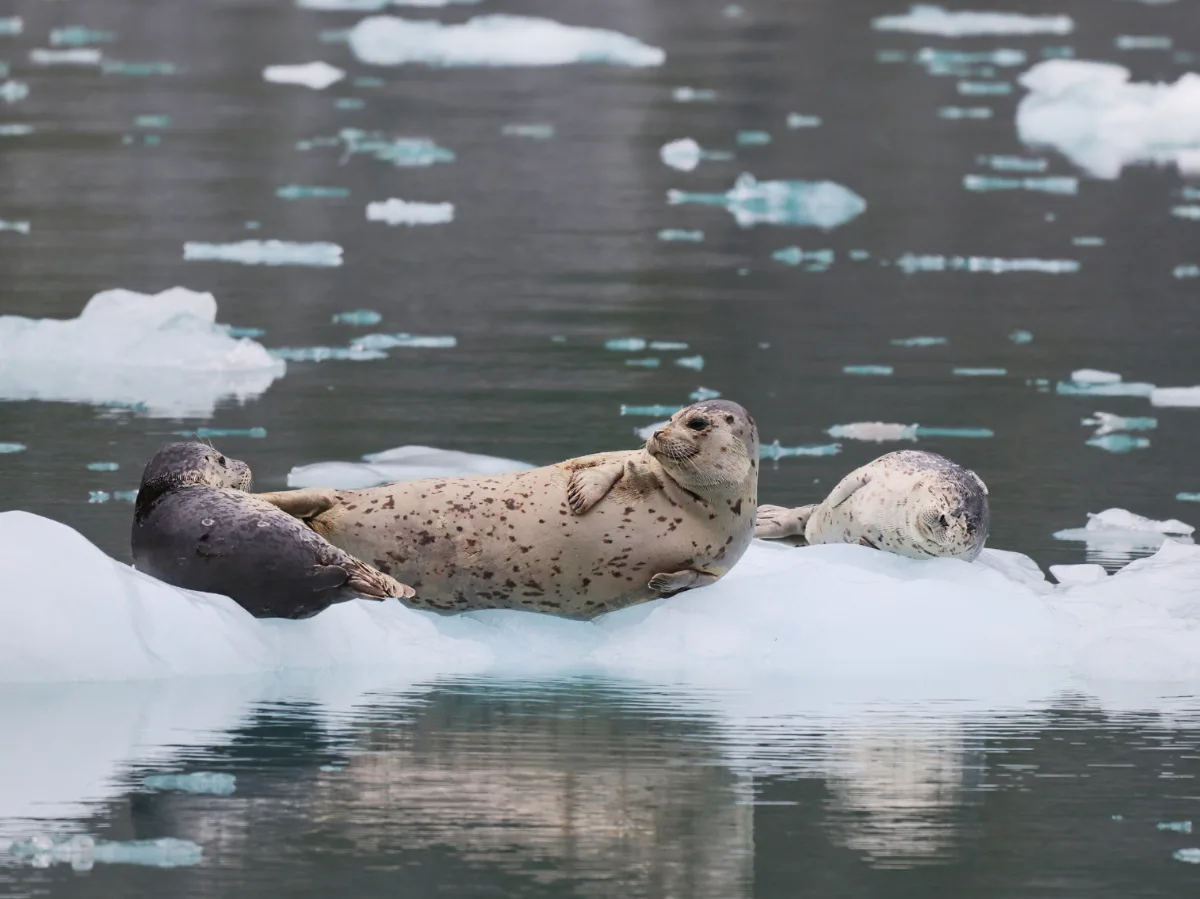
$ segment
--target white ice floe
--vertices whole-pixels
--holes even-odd
[[[46,49],[40,48],[29,51],[30,62],[37,65],[52,66],[58,65],[73,66],[99,66],[103,60],[102,53],[99,49],[90,48]]]
[[[184,260],[233,262],[248,265],[330,267],[341,267],[343,250],[340,245],[326,242],[302,243],[274,240],[246,240],[238,242],[223,244],[192,242],[184,243]]]
[[[831,230],[856,218],[866,210],[867,202],[851,189],[832,181],[759,181],[750,173],[743,173],[737,178],[733,188],[722,194],[688,192],[676,190],[667,191],[669,205],[694,204],[725,207],[741,227],[751,227],[757,224],[808,226]]]
[[[1116,373],[1090,369],[1081,369],[1072,372],[1070,380],[1057,382],[1056,393],[1063,395],[1105,396],[1127,396],[1150,397],[1156,389],[1155,385],[1144,382],[1124,382],[1121,375]]]
[[[1151,405],[1159,407],[1200,407],[1200,385],[1190,387],[1157,387],[1150,395]]]
[[[448,202],[436,203],[426,203],[392,198],[385,201],[367,203],[366,212],[366,220],[384,222],[389,225],[425,225],[447,223],[454,219],[454,205]]]
[[[626,35],[610,30],[569,26],[550,19],[512,15],[497,14],[471,18],[463,24],[446,24],[429,20],[410,20],[389,16],[374,16],[361,20],[351,31],[349,37],[350,48],[361,62],[389,66],[413,63],[445,67],[466,66],[553,66],[580,63],[604,63],[640,67],[661,65],[665,59],[664,51]]]
[[[914,441],[918,438],[918,424],[907,425],[895,423],[873,422],[858,422],[842,425],[835,425],[825,432],[835,438],[874,442],[897,441],[905,440]]]
[[[249,339],[235,339],[216,323],[217,304],[213,295],[177,287],[152,296],[122,289],[105,291],[92,297],[77,318],[63,320],[0,316],[0,399],[58,401],[127,406],[154,417],[210,416],[219,401],[228,397],[242,402],[260,395],[285,371],[285,363],[272,358],[263,346]]]
[[[192,841],[168,838],[150,840],[116,841],[97,839],[83,833],[63,838],[40,834],[26,840],[13,841],[6,849],[8,854],[36,868],[47,868],[55,864],[68,864],[77,872],[89,871],[97,864],[118,864],[168,868],[196,865],[202,860],[203,849]]]
[[[306,64],[286,65],[272,65],[263,69],[263,77],[267,82],[302,86],[317,90],[322,90],[344,79],[345,71],[322,61],[317,61]]]
[[[692,171],[697,167],[702,157],[702,150],[698,143],[690,138],[683,138],[664,144],[660,149],[660,159],[666,165],[679,171]]]
[[[292,468],[287,477],[288,487],[331,487],[339,489],[358,489],[392,482],[473,474],[483,475],[500,474],[529,469],[530,465],[503,458],[421,446],[410,445],[364,456],[361,463],[341,462],[321,462]]]
[[[1026,145],[1053,147],[1094,177],[1110,179],[1118,177],[1126,165],[1143,163],[1176,164],[1186,175],[1200,159],[1200,74],[1186,73],[1173,83],[1130,82],[1130,70],[1114,64],[1060,59],[1039,63],[1020,77],[1020,83],[1030,92],[1017,107],[1017,127],[1020,138]]]
[[[986,35],[1070,34],[1074,28],[1074,21],[1067,15],[1038,15],[1034,16],[1005,12],[949,11],[939,5],[912,5],[908,13],[876,17],[871,24],[875,30],[904,32],[951,37],[965,37]]]
[[[1058,531],[1053,536],[1060,540],[1086,543],[1088,560],[1110,564],[1121,564],[1136,556],[1153,552],[1167,544],[1193,544],[1193,526],[1177,520],[1156,521],[1121,509],[1109,509],[1097,514],[1089,513],[1086,527]]]

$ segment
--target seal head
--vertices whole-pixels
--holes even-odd
[[[179,442],[168,445],[153,457],[144,470],[140,488],[135,501],[135,516],[139,521],[144,517],[151,503],[165,492],[188,486],[198,486],[248,491],[252,484],[251,470],[245,462],[227,457],[211,446],[196,442]]]
[[[971,561],[981,553],[989,530],[990,518],[986,485],[975,473],[933,453],[921,452],[921,468],[930,472],[934,476],[921,479],[913,486],[906,509],[911,534],[915,544],[929,556],[958,558]]]
[[[756,425],[749,413],[739,404],[724,399],[693,404],[679,411],[661,428],[653,433],[646,445],[646,451],[658,461],[669,476],[685,489],[700,494],[741,490],[748,480],[756,476],[759,453],[759,443]]]

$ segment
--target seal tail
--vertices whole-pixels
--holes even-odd
[[[415,598],[416,592],[413,588],[398,581],[358,560],[351,557],[343,567],[348,577],[346,587],[368,599],[383,600],[389,598],[405,599],[406,600]]]

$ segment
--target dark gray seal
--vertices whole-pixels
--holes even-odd
[[[360,597],[371,599],[413,598],[416,592],[330,544],[299,520],[247,492],[252,481],[249,467],[202,443],[190,442],[167,445],[147,464],[136,500],[131,542],[135,568],[174,586],[228,596],[257,618],[309,618],[334,604]]]

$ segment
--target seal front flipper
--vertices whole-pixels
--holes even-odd
[[[355,591],[365,598],[380,600],[391,598],[409,600],[416,597],[416,591],[410,587],[350,556],[349,562],[342,565],[349,576],[347,587]]]
[[[611,461],[587,468],[576,469],[571,475],[568,484],[567,496],[570,509],[577,515],[583,514],[604,498],[625,472],[624,461]]]
[[[255,498],[263,500],[298,519],[305,520],[314,518],[327,511],[339,502],[336,491],[328,488],[310,488],[297,490],[268,493],[254,494]]]
[[[761,539],[804,538],[806,525],[818,506],[812,505],[792,508],[770,505],[760,505],[757,510],[755,537]]]
[[[865,486],[871,479],[871,474],[863,469],[859,469],[842,479],[834,488],[823,503],[829,509],[833,509],[847,500],[858,490]]]
[[[650,589],[666,596],[715,583],[721,576],[694,569],[687,569],[669,573],[659,573],[652,576],[647,584]]]

